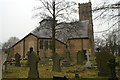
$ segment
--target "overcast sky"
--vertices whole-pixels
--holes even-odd
[[[33,19],[32,17],[34,13],[34,11],[32,11],[35,6],[39,4],[38,1],[34,0],[0,0],[0,42],[4,42],[8,40],[10,37],[15,36],[19,38],[20,39],[22,38],[34,29],[38,25],[39,21],[38,19]],[[94,6],[103,2],[104,1],[109,1],[107,0],[91,0],[92,2],[92,6]],[[88,0],[72,0],[70,1],[74,1],[78,3],[84,3],[90,1]],[[116,0],[112,0],[114,1]],[[96,28],[95,30],[97,30]]]

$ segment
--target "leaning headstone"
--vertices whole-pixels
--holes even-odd
[[[28,55],[29,67],[28,78],[39,78],[38,65],[39,59],[38,55],[34,52],[32,46],[30,49],[30,53]]]
[[[15,66],[20,67],[21,66],[20,62],[20,58],[21,58],[20,54],[16,53],[15,56]]]
[[[84,54],[87,53],[83,50],[79,51],[77,53],[77,64],[79,65],[80,64],[81,66],[86,59],[86,55]]]
[[[96,55],[96,59],[97,65],[99,72],[98,71],[98,76],[105,76],[112,77],[112,73],[110,65],[115,63],[111,63],[110,60],[114,60],[115,60],[115,56],[114,55],[107,52],[97,52]],[[114,61],[114,62],[115,62],[116,61]],[[115,70],[115,67],[114,68]],[[112,69],[113,69],[113,68],[112,67]]]

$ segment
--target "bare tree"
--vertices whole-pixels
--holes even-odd
[[[117,35],[115,34],[116,30],[113,30],[108,36],[108,45],[111,53],[115,55],[116,55],[117,51]]]
[[[100,48],[101,51],[104,51],[109,52],[115,55],[118,55],[118,49],[117,51],[118,47],[117,42],[118,44],[118,42],[116,33],[114,33],[118,30],[112,30],[114,31],[110,31],[107,33],[102,34],[102,38],[100,37],[96,37],[95,40],[95,44],[96,48]]]
[[[97,49],[98,48],[102,50],[103,50],[104,45],[105,47],[105,43],[106,43],[104,39],[99,37],[96,37],[94,41],[95,41],[95,48]]]
[[[115,55],[117,55],[117,37],[115,33],[117,31],[115,30],[112,31],[107,33],[108,34],[103,34],[102,37],[103,35],[103,39],[102,39],[104,43],[104,45],[103,43],[101,47],[102,51],[104,51],[109,52]],[[100,46],[99,45],[99,47],[100,47]]]
[[[108,29],[96,32],[97,33],[103,33],[107,32],[105,33],[109,32],[110,34],[105,35],[104,38],[105,38],[106,35],[106,51],[107,50],[113,53],[113,54],[117,52],[116,49],[118,49],[120,55],[120,50],[118,48],[120,39],[119,37],[117,38],[114,37],[120,36],[120,26],[119,28],[120,22],[120,1],[118,0],[112,0],[110,1],[104,2],[103,4],[99,6],[97,4],[97,7],[94,7],[93,11],[94,15],[94,19],[95,21],[100,20],[98,25],[102,27],[103,27],[103,23],[104,24],[108,23],[107,24],[108,27],[109,25]],[[114,33],[114,34],[111,33],[110,32],[110,31]],[[112,30],[117,29],[114,31]],[[107,25],[104,25],[104,27],[105,26]]]
[[[115,29],[114,26],[115,28],[120,21],[120,12],[119,14],[120,6],[120,2],[116,0],[116,1],[111,3],[107,2],[103,2],[105,3],[99,6],[97,4],[97,7],[94,7],[93,11],[94,15],[94,20],[100,20],[99,25],[101,25],[105,23],[107,23],[111,26],[107,29],[102,31],[96,32],[98,33],[107,32],[105,31],[110,31],[111,29]],[[118,31],[120,31],[120,30],[117,30],[116,34]]]
[[[68,2],[64,0],[40,0],[40,2],[41,2],[43,6],[41,6],[37,8],[36,9],[36,10],[40,10],[42,12],[40,12],[34,16],[38,16],[43,19],[49,20],[51,23],[50,25],[45,28],[45,27],[43,28],[50,30],[51,30],[52,36],[51,34],[52,38],[52,50],[53,56],[55,56],[57,54],[56,51],[55,37],[57,34],[55,33],[60,32],[60,28],[59,26],[59,30],[57,29],[58,27],[55,27],[59,25],[58,21],[59,22],[63,22],[67,20],[68,22],[71,18],[70,15],[75,12],[76,12],[76,11],[73,6],[77,5],[76,4],[75,2]],[[57,57],[55,57],[53,57],[53,71],[60,71],[60,66],[57,65],[59,64],[57,63],[60,63],[55,61]],[[57,66],[59,67],[56,67]]]
[[[4,42],[2,46],[2,49],[7,49],[11,47],[13,46],[11,45],[14,45],[18,40],[19,42],[19,38],[15,37],[10,37],[7,42]]]

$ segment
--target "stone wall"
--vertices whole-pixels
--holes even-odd
[[[69,50],[72,57],[76,57],[78,51],[83,50],[81,49],[85,50],[89,50],[89,45],[88,47],[89,43],[89,40],[87,39],[71,39],[73,40],[69,40],[67,44],[68,44],[68,50]]]
[[[13,58],[15,54],[18,53],[22,56],[23,56],[23,41],[21,41],[18,45],[17,43],[15,47],[14,45],[13,52]]]
[[[13,52],[13,58],[15,54],[18,53],[20,54],[23,59],[24,56],[25,58],[28,51],[29,51],[30,47],[33,47],[33,49],[37,54],[37,51],[39,51],[42,58],[43,57],[43,53],[45,52],[47,57],[51,57],[52,53],[52,49],[50,49],[50,42],[52,42],[52,39],[48,38],[37,38],[37,37],[33,35],[30,35],[24,38],[16,44],[15,44],[13,48],[11,48],[12,54]],[[56,52],[62,56],[63,56],[65,49],[65,44],[64,44],[61,42],[57,40],[56,41]],[[48,41],[48,49],[44,50],[45,49],[40,49],[40,42],[41,40],[46,41]]]
[[[29,51],[30,47],[33,47],[33,51],[37,52],[37,37],[33,36],[34,35],[29,35],[29,36],[25,38],[25,43],[24,41],[25,44],[23,50],[25,47],[25,54]]]

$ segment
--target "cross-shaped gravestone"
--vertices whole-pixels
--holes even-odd
[[[67,49],[66,52],[65,57],[62,63],[62,66],[69,67],[67,66],[71,66],[70,63],[71,58],[70,57],[70,53]]]
[[[86,68],[91,68],[92,67],[92,63],[90,61],[89,53],[88,50],[86,54],[87,56],[87,61],[85,65]]]
[[[21,56],[19,55],[21,54],[17,53],[15,55],[15,63],[16,61],[15,66],[20,67],[21,66],[20,61]]]
[[[28,56],[29,66],[28,78],[39,78],[38,65],[39,58],[37,54],[34,52],[32,46],[30,49],[30,52]]]

